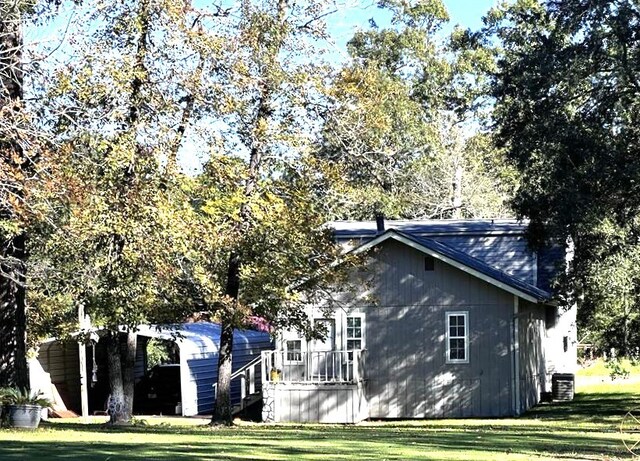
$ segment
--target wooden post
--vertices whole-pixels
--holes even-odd
[[[88,406],[88,395],[87,374],[86,351],[85,343],[82,337],[78,343],[79,351],[79,367],[80,381],[81,403],[81,409],[82,417],[86,419],[89,415]],[[78,307],[78,317],[80,330],[83,331],[87,328],[87,323],[84,311],[84,305],[80,304]]]

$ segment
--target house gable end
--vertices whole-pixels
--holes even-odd
[[[539,289],[487,265],[483,262],[434,240],[423,238],[419,238],[391,229],[353,250],[352,253],[359,254],[365,252],[377,246],[390,239],[397,241],[454,267],[505,291],[520,297],[528,301],[535,303],[548,301],[551,296],[548,292]]]

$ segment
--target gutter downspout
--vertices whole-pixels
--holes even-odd
[[[519,324],[518,319],[519,315],[519,297],[514,294],[513,303],[513,358],[514,364],[513,368],[514,372],[513,380],[514,386],[514,414],[518,416],[521,412],[520,381],[520,368],[519,345]]]

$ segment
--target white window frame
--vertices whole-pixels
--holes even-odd
[[[284,358],[284,363],[289,364],[299,364],[303,363],[304,359],[304,349],[305,341],[301,338],[287,338],[283,340]],[[295,360],[289,359],[288,354],[289,354],[288,343],[290,341],[300,341],[300,360]]]
[[[349,340],[361,340],[361,346],[359,350],[364,350],[366,342],[366,319],[364,313],[351,313],[345,315],[344,322],[344,350],[349,350],[347,347]],[[361,335],[360,338],[350,338],[348,335],[348,318],[360,318],[361,323],[360,327],[361,331]]]
[[[453,364],[464,364],[469,363],[469,311],[451,311],[446,313],[445,317],[446,339],[446,363]],[[464,339],[464,345],[465,359],[451,359],[450,340],[452,339]],[[464,336],[450,336],[450,321],[451,317],[458,317],[460,316],[464,317]]]

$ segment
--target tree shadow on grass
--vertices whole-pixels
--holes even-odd
[[[640,394],[632,393],[581,393],[576,395],[573,401],[565,402],[556,402],[538,405],[522,416],[526,418],[534,418],[548,420],[574,422],[604,424],[620,423],[625,414],[630,411],[640,411]]]
[[[321,460],[334,459],[468,459],[476,454],[483,459],[501,459],[510,453],[533,458],[546,455],[558,459],[598,459],[604,456],[628,457],[616,433],[602,433],[592,436],[579,428],[557,431],[549,428],[545,431],[538,426],[493,427],[488,425],[469,427],[443,427],[434,425],[410,426],[395,425],[349,426],[298,426],[294,427],[266,426],[245,427],[220,430],[189,430],[185,433],[172,431],[165,436],[163,432],[144,433],[138,426],[129,431],[123,428],[92,438],[86,427],[73,438],[67,426],[58,435],[55,427],[44,433],[49,440],[12,440],[0,442],[0,459],[8,461],[27,460],[79,460],[110,459],[122,461],[157,460],[162,461],[261,459]],[[153,428],[165,431],[169,428]]]
[[[4,461],[21,461],[70,460],[79,461],[108,460],[129,461],[152,460],[160,461],[169,460],[181,461],[249,459],[280,459],[288,457],[296,459],[303,455],[305,451],[289,447],[277,448],[269,451],[269,457],[260,457],[261,448],[258,442],[254,443],[238,443],[218,445],[204,442],[168,443],[143,443],[71,442],[58,442],[52,443],[44,442],[4,441],[0,447],[0,458]]]
[[[351,459],[469,459],[470,452],[486,459],[500,459],[511,453],[532,458],[545,455],[558,459],[598,459],[604,456],[631,458],[622,445],[618,431],[619,424],[627,411],[640,407],[640,395],[632,393],[578,393],[574,401],[540,405],[519,418],[475,421],[404,422],[349,426],[323,425],[307,425],[287,426],[259,425],[213,428],[206,426],[141,425],[112,427],[94,424],[68,423],[45,423],[41,441],[38,433],[0,442],[0,459],[8,461],[27,460],[79,460],[110,459],[122,461],[157,460],[177,460],[289,459],[302,460]],[[546,425],[539,422],[549,421],[555,424]]]
[[[499,459],[502,454],[512,453],[534,457],[546,454],[555,458],[580,459],[591,459],[603,455],[624,456],[623,448],[613,433],[610,438],[600,437],[594,441],[577,432],[570,434],[554,434],[550,432],[545,435],[524,430],[519,432],[449,430],[399,429],[391,427],[380,428],[370,427],[346,430],[335,427],[329,430],[288,431],[284,430],[272,431],[232,437],[218,436],[202,437],[195,440],[191,437],[182,438],[178,437],[163,442],[133,441],[94,442],[77,440],[73,441],[57,440],[48,442],[12,440],[0,443],[0,459],[5,461],[32,460],[85,460],[110,459],[124,461],[155,460],[174,460],[178,461],[220,459],[290,459],[295,460],[356,459],[469,459],[469,452],[483,453],[490,459]]]
[[[193,425],[187,426],[164,424],[155,424],[151,425],[143,424],[121,425],[115,425],[75,422],[59,422],[51,421],[41,421],[41,427],[47,429],[58,431],[69,431],[73,432],[80,431],[84,431],[98,433],[111,433],[118,434],[122,433],[133,434],[137,433],[144,434],[152,433],[157,434],[202,434],[203,432],[212,431],[211,427],[207,425]]]

